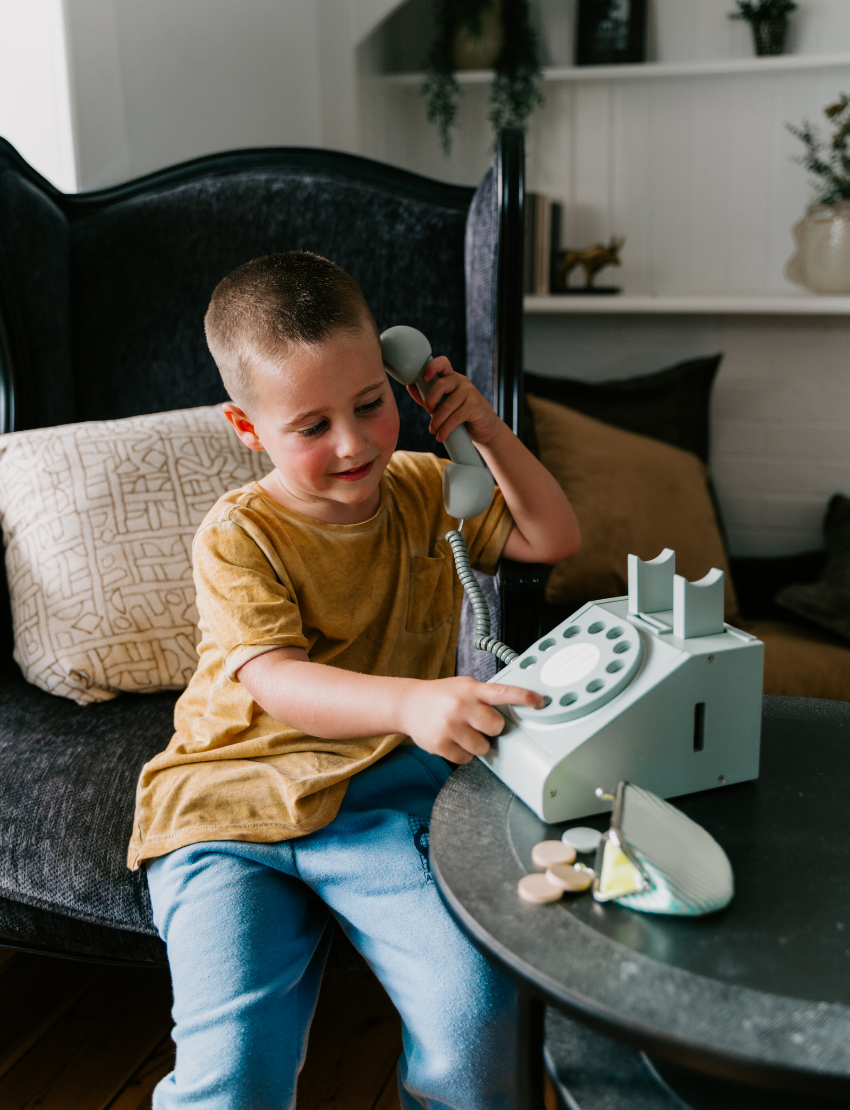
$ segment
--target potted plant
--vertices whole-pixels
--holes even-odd
[[[783,53],[788,29],[788,15],[798,7],[794,0],[736,0],[738,10],[730,14],[731,18],[744,19],[749,23],[752,31],[756,54],[760,56],[779,55]]]
[[[438,126],[444,152],[448,154],[451,148],[451,130],[457,119],[460,88],[454,73],[462,68],[494,68],[489,119],[495,132],[504,127],[524,127],[531,112],[544,102],[539,86],[541,75],[537,38],[531,19],[529,0],[434,0],[435,30],[422,91],[427,100],[427,118]]]
[[[843,94],[823,111],[834,130],[826,143],[816,128],[806,120],[800,127],[788,125],[790,131],[804,143],[805,153],[796,159],[812,176],[817,190],[814,202],[793,230],[797,250],[786,266],[785,275],[792,281],[816,292],[829,294],[850,293],[850,149],[850,96]]]

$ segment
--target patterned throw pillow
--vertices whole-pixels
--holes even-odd
[[[184,688],[197,665],[197,616],[191,566],[191,543],[198,526],[220,495],[266,475],[273,467],[266,454],[249,451],[227,425],[218,405],[108,421],[85,423],[13,433],[0,437],[0,510],[15,637],[15,658],[27,679],[43,689],[84,704],[112,699],[120,692],[146,692]]]

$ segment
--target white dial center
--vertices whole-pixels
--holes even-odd
[[[554,687],[570,685],[581,680],[597,666],[600,656],[599,648],[589,643],[578,643],[564,647],[547,661],[540,670],[540,678],[544,684]]]

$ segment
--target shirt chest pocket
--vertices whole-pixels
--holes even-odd
[[[436,557],[422,556],[412,556],[410,560],[410,581],[406,625],[406,631],[415,633],[432,631],[451,619],[454,605],[452,576],[454,570],[451,558],[439,553]]]

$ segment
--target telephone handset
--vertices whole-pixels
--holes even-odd
[[[472,605],[475,618],[474,648],[495,654],[505,664],[517,657],[517,653],[490,635],[491,629],[489,606],[471,568],[467,547],[460,530],[465,520],[478,516],[488,508],[493,499],[495,483],[474,446],[465,425],[459,425],[445,439],[445,446],[452,461],[443,471],[442,486],[446,513],[460,521],[459,529],[448,532],[445,538],[451,546],[458,575]],[[432,358],[431,345],[423,333],[411,327],[400,325],[386,330],[380,337],[383,360],[388,373],[403,385],[415,384],[424,399],[430,384],[423,381],[422,374]]]
[[[492,501],[494,490],[494,481],[475,448],[465,426],[460,424],[446,439],[445,446],[452,462],[443,472],[443,493],[447,514],[460,520],[471,519],[485,511]],[[430,384],[422,381],[422,374],[433,356],[430,343],[420,330],[401,325],[386,330],[380,337],[383,359],[389,374],[403,385],[416,385],[421,396],[425,398]]]

